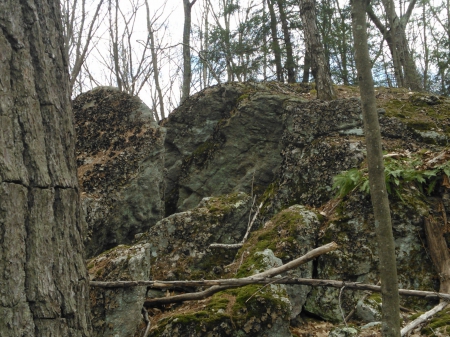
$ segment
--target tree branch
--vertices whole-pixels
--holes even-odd
[[[301,257],[281,266],[270,269],[264,272],[253,275],[253,276],[241,279],[242,280],[251,280],[257,278],[273,277],[277,275],[297,267],[308,262],[313,259],[323,254],[334,250],[338,248],[338,245],[334,242],[328,244],[312,250]],[[204,291],[195,293],[191,293],[161,298],[157,298],[146,300],[143,305],[147,308],[162,304],[177,303],[190,300],[200,300],[208,297],[220,291],[241,286],[239,285],[214,285]]]
[[[401,329],[401,336],[404,336],[409,332],[419,325],[427,320],[438,312],[444,309],[449,303],[450,302],[444,301],[443,301],[436,306],[432,309],[426,312],[410,323],[405,326],[405,327]]]
[[[387,32],[386,28],[376,15],[373,10],[372,6],[370,5],[368,5],[366,9],[366,12],[371,20],[380,31],[381,32],[383,36],[385,36]]]

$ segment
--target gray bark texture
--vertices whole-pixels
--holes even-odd
[[[182,90],[181,103],[188,98],[190,94],[190,88],[192,76],[191,63],[190,45],[191,27],[191,11],[193,6],[197,0],[193,0],[191,3],[189,0],[183,0],[184,16],[183,41],[183,79]]]
[[[69,92],[69,83],[66,57],[64,53],[59,0],[6,1],[0,0],[0,244],[0,336],[90,336],[90,325],[88,295],[88,281],[83,255],[82,235],[83,225],[80,208],[74,146],[75,139]]]
[[[317,94],[317,98],[323,100],[332,100],[336,97],[333,89],[330,71],[327,62],[317,26],[314,0],[299,0],[300,8],[306,45],[306,52],[310,58],[311,66],[311,71],[315,79]]]
[[[363,115],[369,177],[370,189],[375,221],[375,230],[378,244],[379,260],[379,269],[381,282],[382,302],[382,337],[400,337],[400,322],[399,299],[395,247],[392,229],[389,201],[386,187],[384,169],[380,127],[379,123],[372,75],[371,70],[367,39],[365,10],[369,0],[352,0],[352,23],[354,39],[355,58],[358,75]]]

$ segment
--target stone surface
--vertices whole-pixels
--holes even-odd
[[[331,331],[328,336],[331,337],[354,337],[358,335],[358,331],[354,328],[350,327],[345,327],[341,328],[336,328]]]
[[[356,309],[356,314],[362,321],[367,322],[376,322],[381,321],[382,314],[381,311],[381,301],[380,303],[375,300],[375,298],[370,298],[370,297],[363,301],[362,299],[357,302]],[[381,300],[381,296],[377,295],[377,299]]]
[[[135,238],[137,245],[147,244],[150,254],[151,278],[169,280],[245,277],[274,265],[288,262],[323,244],[335,241],[340,248],[288,273],[296,277],[331,279],[375,284],[379,281],[377,250],[370,199],[358,186],[344,197],[338,198],[333,187],[333,178],[342,171],[365,167],[365,149],[359,98],[341,99],[332,102],[306,101],[307,96],[299,86],[268,83],[228,83],[207,89],[189,98],[162,123],[167,130],[165,145],[165,193],[166,217],[148,230],[142,230]],[[342,310],[348,315],[364,294],[344,288],[339,302],[339,289],[320,287],[271,285],[264,288],[253,286],[226,290],[200,302],[182,304],[171,310],[156,311],[151,336],[268,336],[289,335],[289,323],[299,326],[305,315],[313,314],[331,322],[342,322]],[[430,214],[444,221],[441,208],[432,209],[419,187],[408,181],[392,187],[391,205],[399,275],[399,286],[403,288],[437,290],[436,273],[424,249],[423,217]],[[403,162],[431,146],[424,158],[433,159],[442,149],[439,145],[425,143],[420,131],[434,131],[446,136],[445,131],[431,130],[416,120],[423,118],[429,123],[430,111],[425,115],[410,114],[403,119],[388,101],[381,104],[379,115],[383,139],[383,150]],[[247,227],[252,200],[250,194],[257,196],[254,205],[263,204],[251,234],[241,249],[210,249],[210,243],[237,243],[242,239]],[[441,177],[433,191],[433,197],[448,195],[445,177]],[[429,304],[426,300],[402,299],[402,304],[408,307],[424,308]],[[369,318],[361,314],[359,319],[370,321],[378,319],[375,314]],[[180,287],[175,293],[194,290]],[[443,115],[441,104],[429,106],[440,110]],[[400,102],[402,107],[409,102],[407,98]],[[435,162],[435,167],[446,162]]]
[[[195,207],[203,197],[238,192],[251,193],[252,185],[257,193],[261,193],[274,178],[275,171],[279,168],[281,157],[281,138],[283,130],[282,116],[285,111],[283,107],[287,99],[302,101],[302,97],[291,87],[282,85],[260,84],[256,87],[249,83],[229,83],[206,89],[190,98],[161,123],[167,128],[166,147],[166,166],[167,170],[166,191],[166,215]],[[291,96],[282,93],[285,88]]]
[[[103,337],[104,336],[113,336],[132,337],[138,329],[143,320],[141,312],[143,301],[146,295],[146,287],[134,287],[132,288],[119,288],[113,289],[91,288],[90,296],[93,331],[93,336]],[[95,258],[88,261],[89,275],[91,281],[115,281],[150,280],[150,253],[149,246],[140,244],[129,247],[121,245]],[[158,295],[154,291],[153,296]],[[159,296],[163,296],[162,292]]]
[[[77,152],[78,174],[82,191],[82,199],[89,231],[86,246],[88,256],[93,256],[119,244],[131,243],[135,234],[147,230],[164,216],[163,196],[164,164],[164,147],[165,129],[158,126],[153,120],[148,108],[137,98],[110,87],[100,87],[77,97],[74,101],[74,107],[77,137]]]
[[[240,242],[244,236],[247,229],[251,200],[249,196],[242,192],[223,196],[204,198],[196,208],[188,211],[174,214],[160,221],[138,240],[142,242],[147,242],[151,253],[152,267],[152,278],[160,280],[205,279],[213,279],[224,273],[224,266],[232,262],[236,253],[236,249],[210,248],[209,245],[213,243],[222,243],[227,244]]]

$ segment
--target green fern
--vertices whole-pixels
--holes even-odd
[[[435,168],[426,170],[419,170],[415,168],[424,166],[421,158],[416,156],[411,158],[402,159],[386,158],[384,163],[385,169],[385,174],[386,188],[389,195],[394,195],[403,201],[401,190],[412,185],[419,189],[422,194],[430,195],[434,190],[438,181],[442,178],[443,173],[450,178],[450,162],[446,162]],[[333,178],[333,189],[337,190],[337,197],[345,197],[359,186],[359,190],[367,194],[370,194],[370,186],[368,178],[367,168],[357,169],[355,168],[350,170],[341,172]]]
[[[333,178],[333,189],[338,190],[337,197],[343,197],[349,194],[353,190],[360,184],[362,183],[363,173],[355,168],[350,170],[342,172]]]

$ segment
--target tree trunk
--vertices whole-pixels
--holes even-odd
[[[283,70],[281,60],[281,49],[279,45],[277,31],[277,21],[275,13],[274,6],[271,0],[267,0],[268,7],[270,16],[270,23],[272,39],[272,49],[274,53],[275,62],[277,78],[277,81],[284,82]]]
[[[302,83],[309,83],[310,71],[310,67],[311,63],[310,58],[310,56],[307,51],[305,54],[304,61],[303,75],[302,79]]]
[[[118,15],[119,7],[118,0],[116,0],[115,5],[115,9],[114,20],[113,18],[112,9],[112,5],[111,0],[109,0],[109,7],[110,27],[109,27],[112,46],[113,55],[114,69],[117,85],[117,86],[121,92],[123,90],[123,86],[119,62],[118,35]]]
[[[145,0],[146,11],[147,15],[147,30],[149,35],[151,56],[153,69],[153,75],[155,83],[155,88],[158,95],[159,106],[160,110],[159,117],[156,110],[154,114],[157,121],[165,118],[164,100],[161,87],[159,81],[159,70],[158,55],[156,50],[155,35],[154,37],[153,23],[151,22],[149,5],[147,0]]]
[[[381,0],[385,9],[389,25],[391,29],[386,28],[375,14],[370,6],[367,7],[367,12],[370,18],[382,34],[388,45],[392,56],[395,76],[398,86],[408,88],[412,90],[420,91],[423,90],[421,80],[407,41],[405,29],[417,0],[412,0],[409,4],[407,11],[399,18],[395,11],[395,6],[393,0]]]
[[[335,94],[333,89],[330,72],[325,56],[322,44],[320,40],[319,33],[316,22],[315,8],[313,0],[300,0],[300,10],[303,23],[306,46],[306,51],[310,58],[311,66],[311,71],[315,79],[317,94],[317,98],[324,100],[331,100],[335,98]]]
[[[375,95],[371,70],[371,62],[368,50],[365,11],[368,4],[367,0],[352,0],[352,21],[354,40],[355,57],[358,74],[358,80],[360,89],[364,123],[364,130],[366,142],[370,189],[375,221],[375,229],[378,243],[379,267],[382,291],[382,336],[387,337],[400,337],[400,324],[399,299],[395,250],[395,245],[392,232],[390,210],[385,181],[380,129],[377,112]]]
[[[193,5],[195,4],[196,0],[189,2],[189,0],[183,0],[184,16],[183,41],[183,76],[182,91],[181,102],[188,98],[190,94],[190,88],[192,76],[191,63],[190,44],[191,22],[191,10]]]
[[[293,50],[292,46],[287,18],[284,8],[285,1],[281,0],[277,0],[280,15],[280,19],[283,31],[284,39],[286,50],[286,66],[288,77],[288,83],[296,83],[295,64],[293,54]]]
[[[434,219],[431,217],[427,217],[429,218],[425,218],[425,229],[427,240],[429,252],[434,265],[438,273],[440,280],[440,286],[439,291],[441,292],[450,293],[450,253],[445,240],[444,235],[444,225],[443,220],[441,225]]]
[[[75,150],[75,138],[69,91],[67,56],[64,52],[59,1],[52,0],[0,1],[0,86],[1,90],[0,111],[0,229],[0,285],[0,336],[71,336],[81,337],[90,335],[90,325],[88,295],[88,279],[83,256],[82,234],[83,226],[76,173]]]

